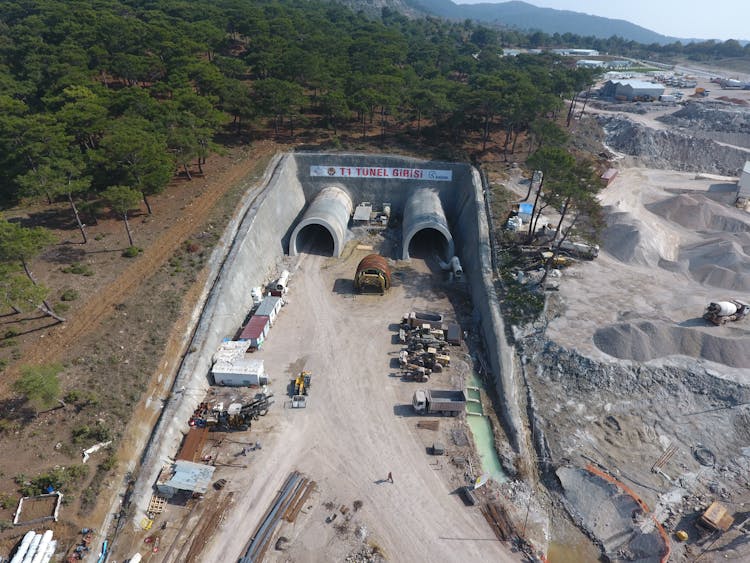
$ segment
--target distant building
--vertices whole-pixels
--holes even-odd
[[[503,48],[502,51],[502,56],[517,56],[523,52],[525,52],[519,49],[509,49]]]
[[[622,99],[630,101],[645,100],[656,100],[664,93],[665,89],[662,85],[640,80],[623,80],[613,81],[611,80],[606,82],[600,91],[601,97]]]
[[[632,65],[631,61],[625,60],[614,60],[606,62],[606,66],[611,69],[623,69],[628,68]]]
[[[599,56],[599,50],[587,49],[564,48],[562,49],[552,49],[552,52],[559,55],[566,56],[594,57]]]
[[[582,59],[576,62],[576,66],[579,68],[602,68],[605,66],[605,62],[600,60]]]

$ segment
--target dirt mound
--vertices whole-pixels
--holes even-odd
[[[647,223],[626,212],[616,212],[607,214],[607,225],[602,234],[602,249],[620,261],[631,265],[656,266],[665,258],[671,258],[675,253],[672,242],[665,236],[663,231],[658,229],[654,223]]]
[[[750,364],[750,350],[747,346],[747,338],[731,338],[717,334],[721,329],[715,329],[715,333],[706,332],[692,328],[658,321],[639,321],[614,324],[597,330],[594,334],[594,342],[601,351],[617,358],[643,362],[660,358],[677,355],[699,358],[737,368],[743,368]]]
[[[689,103],[681,109],[671,114],[659,117],[658,120],[665,123],[694,130],[731,132],[736,133],[750,133],[750,112],[746,108],[727,103]]]
[[[682,194],[656,203],[644,205],[649,211],[683,227],[697,231],[718,231],[736,233],[750,231],[750,224],[738,217],[734,217],[727,213],[727,207],[712,201],[703,194]]]
[[[746,253],[744,247],[736,241],[717,238],[682,247],[680,254],[679,261],[686,265],[691,277],[700,283],[714,287],[740,291],[750,291],[750,259]]]
[[[606,134],[606,144],[614,150],[636,158],[644,166],[662,169],[709,173],[734,176],[743,166],[748,157],[748,152],[740,149],[722,145],[710,139],[701,138],[685,133],[650,129],[631,121],[625,116],[598,116]]]

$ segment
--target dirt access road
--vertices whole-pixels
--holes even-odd
[[[110,282],[71,315],[66,322],[53,328],[46,336],[43,346],[36,346],[28,350],[22,361],[27,364],[43,364],[58,360],[72,346],[85,335],[89,334],[111,315],[115,305],[122,302],[140,287],[142,283],[170,258],[179,246],[205,224],[220,198],[231,188],[241,182],[260,161],[276,152],[278,146],[272,142],[261,142],[254,145],[247,157],[223,167],[209,178],[194,180],[204,184],[203,191],[186,206],[175,220],[141,255],[125,268]],[[7,378],[0,385],[0,392],[6,391],[5,387],[12,378]]]
[[[452,491],[465,482],[460,475],[453,473],[446,458],[438,470],[426,452],[426,437],[415,427],[418,420],[409,405],[414,390],[425,385],[401,381],[390,363],[400,347],[393,343],[393,326],[409,308],[453,311],[440,282],[434,283],[442,274],[431,274],[422,260],[401,265],[402,281],[385,296],[355,296],[351,289],[351,274],[366,251],[355,251],[347,258],[335,259],[303,254],[291,267],[289,300],[257,357],[265,360],[277,401],[269,415],[254,425],[247,439],[260,441],[263,449],[248,455],[249,469],[219,468],[215,476],[229,479],[228,491],[234,491],[234,505],[202,554],[201,561],[233,561],[243,554],[246,542],[289,473],[297,469],[316,482],[318,489],[294,525],[288,525],[279,532],[290,540],[284,553],[269,549],[266,561],[342,561],[357,545],[354,532],[345,536],[325,521],[320,506],[329,502],[337,506],[362,501],[362,508],[353,515],[352,527],[360,530],[359,545],[364,534],[390,561],[515,561],[493,535],[477,507],[467,508]],[[304,368],[314,373],[308,408],[294,411],[284,405],[288,380]],[[457,376],[450,370],[428,382],[432,388],[458,386]],[[441,428],[466,427],[462,418],[440,420]],[[390,471],[395,483],[384,480]]]

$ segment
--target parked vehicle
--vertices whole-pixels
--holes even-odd
[[[412,404],[415,411],[419,414],[428,414],[450,416],[456,416],[465,410],[466,400],[466,396],[463,390],[417,390],[414,394]]]

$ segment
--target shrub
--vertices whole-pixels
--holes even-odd
[[[73,301],[79,298],[79,295],[77,291],[73,289],[65,289],[62,293],[60,299],[63,301]]]
[[[0,496],[0,508],[4,509],[8,509],[16,505],[17,500],[14,495],[2,493]]]
[[[24,496],[33,496],[43,494],[50,486],[55,490],[67,492],[69,488],[75,485],[88,475],[89,468],[84,465],[76,465],[68,467],[57,467],[49,472],[28,480],[22,474],[17,476],[14,480],[19,486],[19,492]]]
[[[88,265],[80,263],[74,263],[69,266],[63,268],[60,270],[64,273],[69,273],[79,275],[87,276],[87,277],[91,276],[95,273]]]
[[[84,425],[76,427],[72,431],[72,440],[73,444],[78,445],[105,442],[111,439],[112,435],[110,429],[98,422],[96,425],[92,426]]]
[[[18,336],[19,332],[16,328],[8,328],[4,334],[4,338],[7,339],[14,338],[12,337]]]
[[[133,258],[138,256],[142,251],[143,250],[138,247],[134,246],[130,246],[122,252],[122,256],[128,258]]]
[[[24,395],[29,402],[38,410],[42,410],[53,406],[58,400],[60,393],[60,386],[58,374],[62,369],[61,364],[48,364],[50,365],[32,366],[24,366],[21,371],[21,377],[12,385],[15,391]]]

